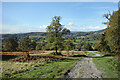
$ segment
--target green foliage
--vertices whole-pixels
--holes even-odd
[[[40,43],[36,45],[36,50],[41,50],[42,49],[42,45]]]
[[[64,45],[64,49],[68,51],[75,49],[74,48],[74,44],[69,40],[65,42]]]
[[[31,40],[30,41],[29,36],[28,36],[24,37],[24,38],[20,40],[19,45],[19,49],[22,51],[30,51],[32,49]]]
[[[89,43],[85,43],[83,47],[83,49],[89,51],[93,50],[90,44]]]
[[[101,57],[99,58],[94,58],[93,60],[96,65],[98,68],[99,69],[102,71],[104,71],[106,75],[103,76],[103,78],[118,78],[120,75],[120,66],[119,68],[120,64],[120,60],[119,62],[118,59],[113,58],[115,57]]]
[[[36,50],[42,50],[43,49],[44,50],[46,46],[44,45],[47,43],[43,42],[41,43],[37,43],[36,46]]]
[[[11,37],[6,38],[3,44],[3,50],[6,51],[16,51],[18,46],[18,41],[17,37],[13,36],[9,36]]]
[[[75,45],[75,50],[80,50],[78,48],[79,44],[79,40],[80,41],[84,42],[89,43],[93,46],[95,43],[99,43],[100,39],[99,41],[98,39],[105,30],[100,30],[100,31],[86,32],[72,32],[69,34],[68,34],[61,36],[65,39],[63,40],[66,41],[70,39],[70,41],[74,43]],[[45,43],[46,45],[47,46],[43,45],[42,48],[42,49],[47,50],[52,50],[56,48],[53,46],[52,47],[50,43],[49,45],[47,44],[46,43],[46,39],[48,38],[46,38],[48,34],[47,32],[31,32],[31,33],[17,34],[2,34],[2,36],[1,40],[4,41],[4,39],[12,35],[18,36],[17,37],[19,40],[28,35],[29,35],[30,39],[38,43]],[[83,45],[85,43],[82,43],[82,47]]]
[[[111,51],[116,53],[120,53],[120,10],[114,12],[113,13],[110,18],[108,25],[108,28],[106,29],[105,40],[110,48]]]
[[[80,41],[79,42],[77,45],[78,52],[79,51],[81,51],[82,47],[84,44],[84,42]]]
[[[31,50],[35,50],[36,49],[36,45],[37,45],[35,41],[31,41]]]
[[[94,46],[94,50],[96,51],[100,51],[101,47],[102,46],[98,43],[97,42]]]
[[[47,43],[41,48],[44,50],[54,50],[54,46],[53,48],[49,43]]]
[[[50,45],[50,49],[52,49],[52,48],[56,50],[56,55],[57,53],[58,48],[61,48],[62,46],[62,44],[64,40],[62,37],[63,35],[69,33],[70,31],[68,29],[64,28],[63,27],[60,23],[60,18],[62,17],[58,16],[55,16],[52,21],[50,25],[50,26],[47,27],[47,31],[48,33],[46,41],[48,42],[48,45]]]
[[[100,51],[109,52],[110,52],[110,48],[107,43],[107,41],[105,41],[105,33],[101,35],[103,36],[99,39],[101,40],[100,45]]]

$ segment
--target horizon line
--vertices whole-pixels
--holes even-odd
[[[37,33],[37,32],[21,32],[21,33],[0,33],[0,35],[4,35],[4,34],[27,34],[27,33]],[[105,30],[105,29],[101,29],[101,30],[95,30],[95,31],[69,31],[73,33],[73,32],[96,32],[97,31]],[[41,32],[41,33],[49,33],[45,31],[45,32]],[[38,33],[39,33],[39,32]]]

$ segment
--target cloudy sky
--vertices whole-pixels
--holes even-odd
[[[2,33],[18,33],[35,32],[44,32],[46,31],[46,27],[51,23],[53,17],[56,16],[60,16],[62,17],[61,22],[62,25],[67,28],[71,30],[72,31],[95,31],[103,29],[104,29],[107,27],[103,24],[101,24],[105,21],[107,21],[103,18],[103,14],[108,13],[108,11],[112,11],[111,12],[118,10],[118,4],[115,2],[3,2],[2,5]]]

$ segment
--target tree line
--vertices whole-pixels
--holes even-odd
[[[36,43],[36,41],[30,39],[29,36],[23,37],[23,38],[19,40],[16,36],[11,36],[7,38],[6,38],[4,42],[3,41],[2,51],[7,51],[11,52],[18,51],[24,51],[22,52],[26,51],[39,50],[55,50],[55,45],[53,44],[54,45],[50,45],[53,43],[46,42]],[[68,51],[71,50],[75,50],[75,46],[78,50],[78,51],[85,50],[93,50],[91,44],[87,43],[83,43],[80,41],[76,46],[72,41],[68,40],[67,41],[63,41],[60,45],[57,46],[58,50],[64,50]]]
[[[101,35],[100,39],[101,40],[100,44],[96,44],[95,47],[95,49],[99,50],[99,51],[111,53],[116,55],[120,55],[120,8],[118,11],[114,11],[111,15],[110,11],[108,14],[104,14],[104,16],[103,17],[107,19],[107,20],[108,21],[103,23],[107,25],[107,27],[105,31],[103,35],[102,33],[102,37]]]

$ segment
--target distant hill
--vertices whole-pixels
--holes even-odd
[[[41,39],[45,39],[45,37],[46,37],[48,33],[46,32],[32,32],[28,33],[24,33],[14,34],[0,34],[1,35],[2,35],[2,41],[6,38],[10,36],[17,36],[18,38],[19,39],[20,39],[28,35],[29,35],[32,40],[36,40],[36,41]],[[75,37],[79,37],[83,36],[92,37],[100,37],[102,33],[103,34],[105,31],[105,29],[97,31],[85,32],[71,32],[70,34],[63,36],[66,37],[70,36]]]

